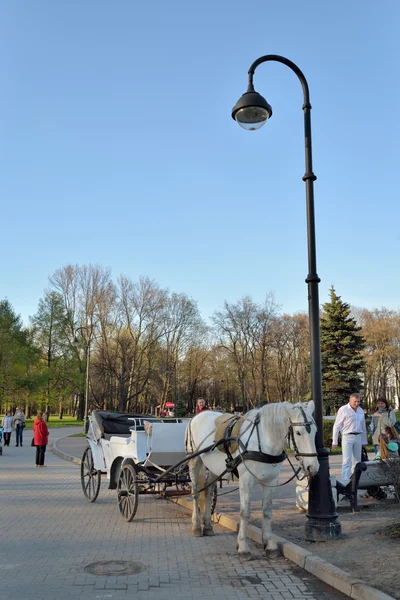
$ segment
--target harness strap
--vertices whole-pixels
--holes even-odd
[[[256,416],[254,421],[254,425],[256,428],[258,443],[258,449],[260,454],[262,454],[260,438],[258,425],[260,422],[260,413],[258,412]],[[261,461],[259,462],[263,462],[265,461]]]
[[[232,436],[232,432],[234,427],[241,417],[235,416],[228,421],[224,431],[223,442],[224,447],[223,451],[231,458],[230,446],[232,441],[236,441],[238,439]]]
[[[230,459],[228,458],[225,460],[227,467],[223,473],[205,486],[197,491],[195,495],[199,494],[213,485],[223,478],[228,473],[237,472],[238,465],[246,459],[249,460],[253,460],[270,464],[278,464],[287,458],[293,470],[294,474],[285,482],[272,486],[262,483],[263,487],[280,487],[285,485],[297,477],[301,469],[299,468],[296,470],[293,466],[288,456],[284,450],[280,455],[276,456],[266,454],[255,451],[246,451],[242,454],[240,454],[235,458]],[[263,455],[260,459],[260,454]]]
[[[243,446],[244,451],[234,458],[229,454],[225,462],[227,467],[221,475],[195,493],[198,494],[205,490],[212,485],[222,479],[225,474],[232,473],[237,477],[239,476],[237,469],[240,463],[249,460],[270,464],[278,464],[282,462],[288,457],[284,450],[280,455],[270,455],[261,451],[248,451],[239,438],[228,438],[228,440],[220,440],[219,443],[223,443],[225,441],[238,441],[239,445]],[[293,477],[288,481],[290,481],[297,475],[300,469],[297,470],[293,469],[295,473]],[[279,484],[279,486],[272,486],[275,487],[279,487],[280,485],[284,485],[289,482],[285,482],[284,484]]]
[[[215,443],[215,448],[222,443],[224,447],[223,450],[227,456],[226,460],[227,470],[219,477],[221,478],[227,472],[233,473],[238,479],[239,475],[237,468],[241,461],[242,461],[241,456],[244,452],[240,452],[239,457],[233,458],[231,451],[231,446],[232,442],[237,442],[240,451],[242,448],[245,453],[246,449],[255,427],[259,438],[258,425],[260,418],[258,413],[252,423],[252,427],[246,444],[244,445],[240,438],[240,433],[238,437],[233,437],[232,432],[235,425],[240,419],[242,417],[235,416],[228,420],[224,433],[224,437],[216,442]],[[260,439],[259,441],[259,448],[261,452]]]
[[[261,451],[257,452],[258,451],[251,451],[247,450],[241,455],[243,460],[251,460],[264,463],[271,464],[277,464],[283,462],[287,457],[285,450],[279,455],[276,456],[265,453]]]

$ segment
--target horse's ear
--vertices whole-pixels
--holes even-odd
[[[315,408],[315,404],[313,400],[312,400],[308,402],[307,408],[307,412],[311,415],[313,415]]]

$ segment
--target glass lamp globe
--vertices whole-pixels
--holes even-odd
[[[242,128],[246,130],[253,131],[260,129],[266,122],[270,115],[270,112],[266,108],[255,106],[247,106],[249,107],[240,108],[236,113],[234,117],[237,122]]]

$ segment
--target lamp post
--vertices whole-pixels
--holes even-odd
[[[253,62],[248,72],[249,79],[247,92],[243,94],[232,110],[232,117],[243,128],[249,130],[258,130],[272,115],[272,108],[265,99],[254,90],[253,79],[255,69],[262,63],[272,61],[281,63],[289,67],[297,76],[302,86],[304,101],[303,105],[305,142],[305,173],[303,177],[306,187],[307,230],[308,248],[308,274],[306,281],[308,288],[310,340],[310,365],[312,398],[315,403],[315,420],[317,425],[316,444],[320,468],[316,476],[310,478],[308,509],[306,525],[306,539],[312,541],[323,541],[340,537],[341,527],[334,505],[329,473],[329,451],[323,447],[323,418],[320,333],[318,285],[320,281],[317,273],[316,264],[315,217],[314,206],[314,183],[316,177],[312,169],[311,111],[308,83],[302,71],[291,61],[279,55],[266,55]]]
[[[76,334],[79,331],[86,330],[89,334],[88,340],[86,346],[86,362],[85,385],[85,394],[84,417],[84,430],[86,434],[88,427],[88,409],[89,387],[89,377],[90,355],[90,347],[92,339],[92,331],[89,327],[82,326],[75,329],[75,337],[74,342],[76,343],[80,342]]]

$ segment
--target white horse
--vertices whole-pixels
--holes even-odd
[[[261,409],[254,409],[244,415],[237,437],[240,441],[231,450],[231,456],[238,461],[237,469],[239,474],[240,504],[240,524],[237,542],[237,549],[240,555],[249,556],[250,552],[247,540],[247,530],[250,514],[250,503],[251,493],[255,482],[260,483],[262,490],[262,507],[263,511],[262,530],[262,541],[265,552],[276,553],[278,547],[271,537],[271,519],[273,491],[277,484],[288,441],[305,476],[313,476],[318,472],[319,466],[315,445],[316,424],[313,418],[314,402],[292,404],[287,402],[264,405]],[[195,536],[214,535],[211,520],[211,503],[216,479],[226,472],[228,455],[224,452],[224,448],[221,444],[213,449],[199,455],[189,461],[189,472],[193,487],[192,531]],[[217,427],[216,419],[224,413],[212,411],[204,411],[193,418],[188,425],[185,436],[185,448],[187,453],[191,454],[213,445],[216,440]],[[231,416],[225,415],[229,422]],[[202,489],[211,484],[207,489]]]

